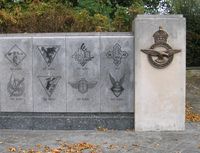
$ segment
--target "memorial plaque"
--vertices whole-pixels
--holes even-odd
[[[37,112],[66,112],[66,99],[65,76],[65,37],[34,37],[33,40],[33,91],[34,111]]]
[[[133,61],[133,36],[102,36],[101,39],[101,48],[100,46],[101,54],[101,60],[100,58],[101,64],[101,70],[100,68],[101,74],[101,111],[104,112],[133,112]]]
[[[66,39],[66,58],[67,78],[66,82],[67,90],[67,111],[70,112],[100,112],[100,66],[99,43],[99,37],[97,36],[67,36]]]
[[[0,78],[1,90],[0,88],[1,94],[1,105],[1,111],[4,112],[29,112],[33,111],[32,92],[32,41],[30,37],[1,37],[0,40],[0,59],[1,63],[0,68],[1,73]]]

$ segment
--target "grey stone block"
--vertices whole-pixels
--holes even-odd
[[[0,129],[21,129],[42,130],[94,130],[100,127],[102,128],[106,128],[116,130],[120,130],[133,129],[134,127],[134,114],[132,113],[42,113],[38,112],[30,113],[22,113],[1,112],[0,115]]]
[[[67,112],[100,112],[100,67],[99,44],[99,37],[97,36],[67,36],[66,39],[66,59],[67,77],[66,81],[67,93]]]
[[[101,75],[101,97],[100,95],[101,101],[101,111],[104,112],[133,112],[133,102],[134,104],[133,95],[133,62],[134,64],[133,57],[133,53],[134,49],[133,42],[133,36],[102,36],[100,41],[101,41],[100,47],[101,53],[100,52],[101,62],[101,67],[100,71]]]
[[[66,112],[66,99],[65,76],[65,37],[34,37],[33,40],[33,94],[34,108],[34,112]]]
[[[1,73],[0,78],[1,90],[0,88],[1,95],[0,99],[1,111],[18,112],[28,112],[33,111],[32,94],[32,39],[28,37],[27,38],[23,37],[18,37],[14,38],[10,37],[1,37],[0,40],[0,69]]]

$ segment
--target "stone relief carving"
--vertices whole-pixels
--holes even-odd
[[[61,76],[38,76],[38,78],[41,84],[48,96],[49,97],[51,97],[55,90],[59,81],[61,78]]]
[[[43,58],[48,66],[49,67],[52,63],[60,48],[60,46],[58,45],[44,45],[40,46],[37,46],[38,49]]]
[[[11,73],[10,79],[7,85],[7,90],[8,92],[10,97],[17,97],[22,96],[25,90],[25,86],[24,79],[25,81],[24,77],[20,78],[18,78],[12,74]]]
[[[181,50],[179,49],[172,49],[172,48],[167,42],[168,37],[168,33],[166,31],[165,32],[161,26],[160,26],[158,31],[155,32],[153,36],[154,38],[155,43],[149,48],[151,49],[142,49],[140,50],[146,54],[147,54],[148,58],[149,61],[152,66],[156,68],[161,69],[167,67],[173,60],[174,54],[181,52]]]
[[[71,86],[72,87],[76,89],[78,89],[78,91],[82,94],[86,93],[87,91],[88,93],[88,89],[91,89],[95,87],[97,83],[96,81],[92,81],[90,82],[85,79],[86,78],[81,78],[79,81],[75,82],[69,82],[69,83]]]
[[[113,59],[113,63],[117,66],[119,66],[121,64],[121,60],[127,58],[128,57],[128,53],[126,51],[122,51],[121,46],[117,43],[113,46],[113,50],[112,51],[108,51],[106,54],[107,58],[112,59]]]
[[[18,66],[24,59],[26,56],[26,54],[15,44],[5,55],[5,56],[14,66]]]
[[[79,47],[78,51],[76,51],[72,56],[73,59],[74,57],[75,61],[76,61],[83,67],[90,61],[95,57],[93,56],[91,56],[91,51],[89,51],[86,47],[84,43],[82,43],[80,49]]]
[[[122,85],[124,81],[125,77],[125,73],[120,80],[113,79],[115,78],[110,74],[109,73],[110,80],[112,84],[112,87],[110,88],[113,93],[116,97],[119,97],[122,93],[124,90],[123,86]]]

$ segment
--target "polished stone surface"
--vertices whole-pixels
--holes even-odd
[[[31,113],[14,113],[6,112],[8,113],[3,112],[5,113],[0,113],[0,129],[19,129],[40,130],[93,130],[99,127],[101,127],[111,129],[116,129],[120,130],[133,129],[134,127],[134,114],[132,113],[41,113],[37,112]]]
[[[66,112],[66,99],[65,76],[65,37],[34,37],[33,40],[33,93],[34,109],[33,107],[34,112]]]
[[[102,36],[101,39],[101,70],[100,68],[101,74],[101,97],[100,95],[101,101],[101,111],[104,112],[133,112],[133,94],[134,96],[133,87],[133,78],[134,80],[133,73],[133,62],[134,64],[133,57],[133,52],[134,48],[133,43],[133,36],[123,36],[119,37],[115,36]]]
[[[0,75],[2,81],[0,82],[1,90],[0,99],[1,97],[0,106],[2,112],[68,112],[133,112],[133,55],[134,49],[132,33],[47,33],[43,34],[40,33],[36,34],[12,34],[0,35],[1,41],[2,41],[0,49],[2,49],[1,63],[0,67],[1,71],[6,72]],[[8,80],[16,80],[17,87],[24,90],[24,98],[13,98],[10,103],[7,93]],[[19,54],[17,59],[15,59],[7,52],[12,52],[12,49],[17,50]],[[9,66],[11,71],[16,73],[9,72]],[[9,85],[10,89],[13,86]],[[13,92],[15,96],[17,93]]]
[[[32,39],[29,37],[14,38],[10,37],[6,38],[2,37],[0,39],[0,95],[0,105],[1,111],[12,112],[25,112],[23,111],[29,112],[33,111],[32,90]]]
[[[66,37],[66,66],[67,70],[66,73],[67,79],[66,77],[67,97],[67,112],[100,112],[100,89],[101,85],[100,78],[101,75],[100,70],[100,49],[99,51],[100,46],[99,37],[97,36],[70,36]],[[85,56],[80,56],[83,55]]]

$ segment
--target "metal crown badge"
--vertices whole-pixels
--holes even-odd
[[[174,54],[181,52],[181,50],[179,49],[172,49],[172,48],[167,42],[168,37],[168,33],[166,31],[165,32],[161,26],[160,26],[158,31],[155,32],[153,36],[154,38],[155,43],[149,48],[151,49],[142,49],[140,50],[148,55],[148,59],[151,65],[156,68],[161,69],[162,69],[168,66],[173,60]]]

